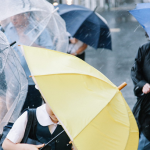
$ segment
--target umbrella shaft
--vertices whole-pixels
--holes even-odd
[[[45,145],[44,147],[39,150],[42,150],[55,139],[64,132],[64,130],[57,135],[51,140],[46,144]]]

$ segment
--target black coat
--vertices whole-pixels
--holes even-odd
[[[142,131],[146,137],[150,140],[150,93],[148,94],[143,94],[142,91],[143,86],[147,83],[149,83],[150,85],[150,43],[148,43],[143,45],[139,48],[134,64],[131,70],[131,77],[133,81],[134,85],[134,93],[137,97],[137,102],[134,107],[133,109],[133,113],[137,122],[138,126],[140,131]]]

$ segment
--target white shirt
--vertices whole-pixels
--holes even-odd
[[[9,133],[8,132],[7,139],[9,139],[11,142],[16,143],[20,143],[22,140],[24,136],[25,131],[27,123],[28,117],[27,111],[25,112],[17,119]],[[59,121],[57,124],[53,123],[46,110],[46,104],[43,104],[43,105],[37,108],[36,112],[36,116],[38,121],[40,125],[45,126],[49,126],[49,131],[50,129],[51,135],[53,133],[57,126],[58,123],[59,125]]]
[[[79,40],[78,39],[77,43],[74,44],[70,43],[68,48],[68,52],[71,53],[75,53],[84,43]],[[84,52],[79,53],[82,54]]]

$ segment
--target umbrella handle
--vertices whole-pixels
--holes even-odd
[[[121,84],[118,88],[120,90],[122,90],[126,85],[127,87],[127,83],[125,82]]]
[[[17,43],[15,42],[17,41],[14,41],[14,42],[9,45],[12,46]]]
[[[71,143],[72,145],[72,141],[70,141],[69,144],[67,144],[68,147]]]

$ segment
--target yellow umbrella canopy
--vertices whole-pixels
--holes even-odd
[[[138,128],[136,122],[130,109],[122,95],[122,94],[114,84],[100,72],[85,62],[74,56],[55,51],[42,48],[22,46],[23,51],[30,70],[32,74],[33,79],[35,82],[44,98],[49,104],[51,108],[59,120],[61,124],[70,138],[73,144],[77,150],[137,150],[138,144],[138,135],[139,137]]]

